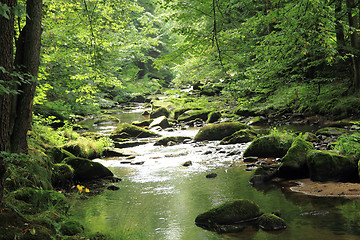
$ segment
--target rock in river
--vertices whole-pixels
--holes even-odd
[[[257,219],[260,215],[260,211],[258,206],[254,203],[252,201],[240,199],[241,200],[236,200],[230,201],[215,207],[206,212],[201,214],[196,217],[195,222],[196,225],[205,229],[214,231],[223,232],[227,229],[230,229],[230,231],[234,231],[234,229],[238,229],[240,231],[244,228],[240,226],[245,225],[253,220]],[[236,226],[231,228],[227,227],[222,229],[220,226],[230,226],[228,225]]]

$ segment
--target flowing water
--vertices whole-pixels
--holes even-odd
[[[221,145],[217,142],[199,143],[189,143],[166,147],[153,145],[153,140],[146,144],[128,149],[138,154],[132,161],[143,165],[124,164],[124,159],[120,158],[102,159],[97,160],[109,168],[118,177],[123,180],[115,184],[121,189],[117,191],[107,190],[103,193],[86,200],[79,200],[73,204],[72,213],[85,227],[88,231],[95,232],[110,233],[117,239],[167,239],[171,240],[244,239],[324,239],[328,240],[333,239],[360,239],[360,201],[337,198],[322,198],[309,196],[298,193],[290,192],[274,183],[267,184],[256,188],[250,185],[248,180],[251,173],[245,170],[244,164],[240,161],[241,153],[248,144]],[[205,230],[196,226],[194,222],[197,215],[217,205],[233,199],[248,199],[257,203],[264,212],[280,211],[288,226],[285,231],[268,233],[258,229],[249,228],[240,233],[234,234],[219,234]],[[121,113],[123,123],[142,119],[141,112]],[[198,129],[190,129],[184,131],[160,132],[164,135],[194,136]],[[106,132],[113,128],[109,126],[97,126],[98,131]],[[208,173],[217,173],[217,178],[205,178]],[[181,166],[185,161],[191,161],[192,165],[188,167]]]

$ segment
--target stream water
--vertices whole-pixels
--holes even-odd
[[[284,188],[272,183],[255,188],[249,184],[248,180],[251,173],[245,170],[245,166],[240,160],[240,153],[246,148],[248,144],[221,145],[217,142],[199,143],[189,143],[165,147],[153,145],[153,140],[147,144],[127,149],[137,153],[133,163],[144,163],[140,165],[123,164],[124,158],[97,159],[118,177],[123,179],[115,185],[121,189],[114,191],[107,190],[103,193],[85,200],[81,200],[74,202],[71,212],[85,227],[90,232],[110,233],[117,239],[167,239],[171,240],[244,239],[307,239],[342,239],[347,240],[360,239],[360,201],[340,198],[324,198],[314,197],[288,191]],[[267,232],[257,229],[250,228],[236,234],[219,234],[205,230],[196,226],[194,222],[197,215],[204,212],[217,205],[233,199],[248,199],[257,203],[264,212],[280,211],[288,226],[286,230],[279,232]],[[130,122],[142,119],[141,111],[122,113],[119,116],[122,122]],[[197,129],[169,132],[162,131],[161,134],[168,135],[195,136]],[[105,133],[111,130],[113,125],[98,125],[96,130]],[[217,173],[217,178],[205,178],[208,173]],[[192,165],[188,167],[181,166],[185,161],[191,161]]]

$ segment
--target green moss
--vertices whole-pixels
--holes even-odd
[[[223,138],[220,142],[220,144],[229,144],[244,143],[253,141],[257,136],[256,132],[251,129],[244,129],[236,132],[230,136]]]
[[[186,108],[175,109],[174,112],[174,119],[178,119],[180,115],[181,115],[187,111],[192,110],[201,110],[201,108],[190,108],[186,107]]]
[[[178,117],[178,121],[185,121],[185,122],[197,119],[198,118],[199,118],[203,121],[206,121],[208,118],[208,116],[211,111],[207,110],[189,110],[183,113]]]
[[[306,157],[308,152],[315,149],[311,143],[304,140],[298,137],[293,143],[288,151],[284,157],[283,156],[282,162],[279,168],[279,176],[284,177],[289,179],[304,178],[308,176],[308,169]]]
[[[13,201],[15,208],[19,210],[21,213],[30,214],[38,213],[42,211],[45,211],[49,209],[54,209],[58,212],[62,213],[66,213],[69,208],[69,204],[65,196],[57,191],[47,190],[41,190],[30,188],[25,188],[12,192],[10,195],[10,197],[18,201]]]
[[[150,118],[152,119],[157,118],[162,116],[169,117],[169,115],[170,113],[168,109],[164,107],[159,107],[161,108],[158,108],[154,110],[150,113]]]
[[[84,227],[78,222],[74,220],[66,220],[60,224],[60,229],[59,229],[62,234],[68,236],[73,236],[77,234],[81,233],[84,231]]]
[[[101,164],[97,162],[94,162],[90,160],[82,158],[66,158],[68,159],[64,159],[64,163],[70,165],[74,170],[74,180],[82,182],[100,178],[111,177],[113,176],[112,172]]]
[[[316,181],[357,181],[359,177],[358,176],[358,170],[357,165],[352,157],[336,154],[329,151],[325,151],[313,150],[308,153],[307,158],[307,163],[309,168],[310,176],[311,180]]]
[[[229,136],[238,131],[243,129],[247,129],[252,128],[242,123],[238,122],[224,122],[226,123],[210,124],[209,124],[200,129],[198,133],[196,135],[194,139],[195,141],[214,140],[220,140],[224,138],[225,137]]]
[[[241,221],[253,219],[260,215],[260,211],[258,206],[254,202],[247,200],[239,199],[241,200],[236,200],[230,201],[215,207],[204,213],[199,215],[195,220],[195,223],[199,226],[209,227],[213,227],[216,225],[230,224],[234,224]]]
[[[308,132],[307,132],[303,134],[302,137],[305,141],[312,142],[320,142],[320,140],[316,135],[316,134]]]
[[[154,145],[158,145],[165,146],[170,142],[181,143],[185,141],[186,140],[191,139],[190,137],[180,136],[173,136],[169,137],[165,137],[160,139],[156,141]]]
[[[54,164],[52,174],[52,185],[55,187],[69,187],[72,183],[72,181],[74,173],[74,169],[69,165],[61,163],[57,164]]]
[[[221,118],[222,114],[221,113],[216,111],[217,112],[211,112],[208,114],[208,118],[206,122],[207,123],[213,123],[217,121]]]
[[[263,230],[268,231],[278,230],[282,230],[287,228],[287,226],[284,220],[281,218],[273,214],[264,214],[259,217],[258,222],[259,225]]]
[[[266,136],[261,137],[254,140],[245,151],[243,155],[244,155],[244,157],[252,156],[263,157],[281,157],[285,156],[285,155],[295,139],[296,138],[292,135],[287,133],[276,133],[278,134],[274,134]]]
[[[110,138],[112,139],[121,138],[125,133],[127,137],[128,136],[136,138],[139,138],[156,137],[160,135],[158,134],[145,129],[129,124],[125,123],[122,123],[112,132]]]

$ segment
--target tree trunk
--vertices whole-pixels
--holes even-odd
[[[11,151],[19,153],[27,153],[28,149],[27,140],[27,132],[31,129],[33,102],[36,86],[36,79],[38,72],[40,61],[41,29],[42,9],[42,0],[27,0],[27,13],[29,17],[27,18],[25,27],[22,30],[16,45],[17,49],[16,54],[15,65],[24,73],[25,77],[28,81],[27,83],[23,83],[18,89],[21,90],[21,94],[17,95],[17,98],[14,102],[15,106],[14,108],[15,112],[13,129],[11,135]]]
[[[354,14],[354,10],[355,6],[354,4],[354,0],[348,0],[346,1],[348,14],[349,21],[349,25],[351,29],[351,35],[350,33],[352,59],[353,71],[353,90],[357,91],[358,90],[360,89],[360,70],[359,43],[359,39],[357,31],[358,27],[358,19],[359,15],[358,13]]]
[[[12,79],[11,73],[13,69],[13,48],[14,26],[14,19],[12,15],[9,20],[0,15],[0,67],[4,68],[6,72],[0,71],[0,80],[5,82],[1,83],[5,88],[9,88],[12,86],[8,84]],[[11,95],[0,91],[0,151],[8,151],[9,145],[9,136],[10,114],[10,103]],[[0,155],[0,205],[3,205],[3,198],[4,182],[6,170],[6,164],[3,158]],[[6,4],[7,6],[12,7],[16,5],[16,0],[0,0],[1,4]]]
[[[344,48],[345,44],[344,27],[342,23],[340,22],[342,13],[342,0],[336,0],[335,5],[335,18],[336,18],[335,22],[335,26],[336,38],[338,50],[341,53],[343,53]]]

